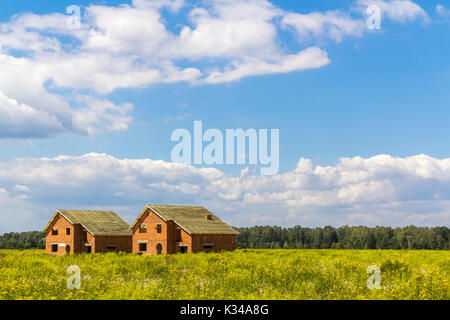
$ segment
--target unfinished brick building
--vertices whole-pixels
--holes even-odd
[[[112,211],[86,211],[64,210],[58,210],[51,219],[44,229],[47,234],[46,239],[46,252],[57,255],[77,253],[120,252],[132,252],[132,235],[129,224]]]
[[[239,233],[205,208],[204,207],[184,206],[147,205],[142,211],[131,227],[133,234],[132,238],[133,248],[133,252],[146,255],[153,254],[192,253],[206,251],[235,250],[235,236]]]

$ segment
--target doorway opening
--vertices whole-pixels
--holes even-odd
[[[162,246],[159,242],[156,247],[156,251],[158,255],[162,254]]]
[[[179,246],[180,253],[187,253],[188,249],[189,248],[185,245],[181,245],[183,246]]]

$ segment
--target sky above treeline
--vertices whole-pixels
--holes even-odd
[[[40,230],[57,209],[85,209],[114,210],[130,223],[147,203],[160,204],[204,205],[233,226],[270,225],[292,226],[357,225],[421,226],[450,225],[450,62],[450,1],[368,0],[338,1],[315,1],[215,0],[51,1],[1,0],[0,8],[0,232]],[[225,135],[226,129],[279,129],[279,146],[271,150],[279,155],[279,172],[273,175],[261,175],[259,164],[181,164],[172,162],[172,132],[181,128],[194,133],[194,121],[201,121],[204,129],[216,129]]]

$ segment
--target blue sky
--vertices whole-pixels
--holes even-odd
[[[23,209],[34,219],[25,227],[17,220],[13,228],[37,228],[55,209],[71,207],[114,208],[130,219],[139,207],[149,202],[211,205],[227,221],[236,225],[267,224],[306,225],[376,224],[399,225],[409,223],[424,225],[449,224],[448,199],[448,169],[450,125],[450,65],[448,61],[450,46],[450,1],[270,1],[146,1],[54,1],[38,2],[4,0],[0,5],[0,64],[12,63],[1,69],[8,70],[0,80],[0,91],[7,106],[0,111],[14,115],[0,123],[1,170],[22,170],[29,174],[11,179],[0,172],[0,186],[5,194],[4,204],[11,212]],[[146,159],[159,160],[171,166],[171,133],[178,128],[193,129],[193,120],[202,120],[205,128],[280,129],[280,175],[270,178],[274,187],[260,190],[238,180],[245,166],[204,166],[220,174],[223,191],[208,191],[216,180],[205,181],[199,166],[186,169],[191,173],[182,179],[146,176],[146,170],[123,175],[140,181],[144,189],[140,197],[125,196],[111,184],[124,173],[121,164],[109,178],[86,175],[84,170],[99,170],[95,167],[85,167],[85,154],[104,154],[115,161]],[[60,155],[84,159],[63,165],[65,169],[84,172],[67,178],[81,180],[58,199],[49,196],[60,186],[53,180],[43,181],[44,194],[33,192],[41,185],[30,177],[43,167],[47,157],[55,167]],[[183,27],[189,27],[192,33],[220,24],[217,33],[238,22],[251,26],[239,32],[247,37],[236,45],[230,42],[209,47],[212,34],[197,33],[197,37],[174,45]],[[278,71],[240,77],[236,80],[206,83],[212,69],[227,73],[237,62],[240,67],[253,63],[273,63]],[[120,17],[134,19],[120,8],[158,16],[166,36],[153,21],[147,32],[129,27],[126,32],[110,27]],[[309,48],[317,48],[315,60],[319,61],[319,53],[327,56],[328,62],[318,66],[304,65],[280,71],[288,56],[300,54]],[[78,36],[64,30],[66,6],[79,5],[83,14],[90,14]],[[179,74],[141,80],[137,73],[157,69],[165,75],[167,63],[183,71],[194,67],[202,76],[190,75],[187,81]],[[298,182],[288,191],[280,182],[298,171],[300,158],[311,162],[307,182]],[[321,167],[367,177],[351,182],[323,182]],[[370,3],[381,7],[381,30],[367,30],[364,10]],[[90,186],[89,192],[105,187],[106,192],[94,200],[79,190],[85,183]],[[13,114],[18,103],[32,108],[40,118],[32,119],[27,112]],[[96,70],[95,64],[78,65],[83,54],[106,65]],[[355,164],[345,169],[341,158],[362,159],[365,165]],[[18,76],[13,66],[13,60],[27,64],[19,71],[29,74]],[[108,63],[115,67],[125,65],[131,70],[108,71]],[[237,18],[227,5],[242,7]],[[63,181],[53,170],[43,176]],[[203,7],[199,18],[190,18],[189,14]],[[184,184],[198,193],[184,192],[180,186]],[[215,198],[233,187],[238,191]],[[92,37],[91,30],[102,31],[101,36]],[[151,48],[142,45],[154,41],[159,45]],[[50,40],[60,43],[57,49],[48,44]],[[88,70],[78,77],[71,76],[79,70]],[[122,73],[120,79],[108,80],[118,72]],[[385,165],[389,172],[372,168]],[[23,186],[30,190],[23,193],[17,192]],[[48,96],[40,102],[40,92]],[[157,187],[170,180],[170,186]],[[99,104],[110,106],[100,111]],[[264,179],[255,175],[250,181]],[[101,73],[104,80],[94,80]],[[117,9],[114,17],[109,8]],[[238,34],[230,38],[240,41]],[[28,162],[36,165],[24,168]]]

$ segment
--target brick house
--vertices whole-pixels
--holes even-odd
[[[206,251],[235,250],[235,236],[239,233],[205,208],[204,207],[184,206],[147,205],[142,211],[130,228],[133,234],[132,238],[133,252],[146,255],[153,254],[192,253]]]
[[[111,211],[86,211],[64,210],[58,210],[47,224],[43,231],[47,233],[46,240],[46,252],[51,254],[58,255],[73,253],[120,252],[132,252],[132,245],[131,240],[132,234],[129,229],[130,225],[115,213]]]

